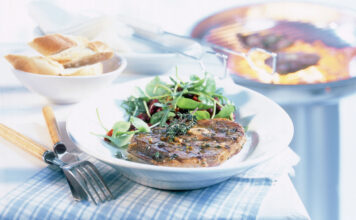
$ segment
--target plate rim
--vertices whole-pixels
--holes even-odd
[[[158,171],[162,173],[207,173],[217,171],[237,171],[246,170],[258,165],[272,158],[287,148],[288,148],[294,134],[294,128],[292,120],[283,108],[269,98],[260,93],[246,87],[236,84],[232,84],[240,89],[238,91],[247,91],[255,95],[259,96],[279,110],[285,117],[283,118],[287,119],[286,123],[290,130],[288,138],[286,138],[286,143],[280,146],[276,149],[269,153],[249,161],[244,161],[236,166],[223,167],[219,166],[209,167],[198,167],[194,168],[190,167],[178,167],[160,166],[149,164],[140,163],[132,161],[123,160],[112,156],[108,157],[94,154],[94,153],[80,143],[70,132],[71,128],[71,123],[75,110],[80,106],[91,100],[94,100],[100,96],[100,94],[104,94],[112,89],[112,87],[105,90],[95,96],[83,101],[72,108],[69,115],[66,120],[66,131],[69,138],[80,150],[89,155],[103,162],[108,164],[131,169],[136,169],[148,171]],[[135,84],[135,82],[145,81],[146,83],[154,77],[147,77],[131,81],[124,84]]]

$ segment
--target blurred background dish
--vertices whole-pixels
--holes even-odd
[[[252,47],[257,47],[278,53],[277,73],[273,74],[269,82],[264,80],[259,71],[252,70],[243,58],[230,54],[228,64],[229,69],[235,82],[251,87],[264,93],[281,103],[286,99],[286,103],[290,103],[286,97],[290,97],[290,90],[301,88],[293,101],[301,103],[309,101],[313,103],[340,97],[352,93],[354,83],[349,83],[354,81],[356,72],[354,66],[356,55],[356,46],[355,25],[356,17],[355,12],[342,8],[337,8],[319,4],[290,2],[266,3],[244,6],[227,10],[211,16],[198,23],[192,31],[191,35],[203,41],[219,45],[237,51],[245,51]],[[256,53],[252,55],[256,65],[270,70],[269,55]],[[318,58],[312,63],[305,63],[312,60],[311,55]],[[321,91],[328,87],[336,92]],[[299,86],[299,85],[313,84],[315,86]],[[344,91],[339,91],[339,87],[344,87]],[[307,13],[304,8],[308,8]],[[345,79],[350,79],[348,83]],[[321,97],[318,101],[317,97]]]
[[[148,75],[160,75],[168,72],[173,67],[179,63],[181,58],[176,54],[156,48],[152,46],[147,45],[147,43],[142,40],[132,37],[123,37],[118,40],[121,41],[120,45],[125,44],[127,49],[124,51],[117,50],[119,55],[126,58],[128,64],[125,72],[130,73]],[[107,40],[107,42],[114,42],[104,38],[103,40]],[[121,46],[116,46],[117,48]]]
[[[126,72],[131,73],[149,75],[160,75],[166,73],[174,67],[177,63],[178,57],[176,54],[166,53],[121,53],[120,55],[126,59],[128,64]]]
[[[12,72],[21,83],[30,90],[45,97],[52,102],[59,104],[64,104],[75,103],[96,93],[105,88],[121,74],[126,67],[127,61],[122,56],[115,56],[112,58],[102,62],[104,71],[102,74],[90,76],[60,76],[48,75],[34,74],[18,70],[11,67]]]
[[[119,55],[127,59],[128,64],[125,71],[129,73],[149,75],[157,75],[164,74],[180,61],[176,54],[158,48],[153,45],[149,45],[145,42],[133,36],[133,31],[122,21],[133,19],[122,16],[116,16],[98,15],[94,17],[73,14],[52,3],[45,1],[34,1],[29,4],[29,12],[32,17],[38,24],[34,31],[36,35],[43,35],[53,33],[58,33],[67,35],[82,36],[86,37],[90,40],[99,40],[108,44]],[[58,14],[61,14],[61,19],[58,19]]]
[[[292,118],[295,128],[295,135],[290,146],[302,157],[301,162],[296,167],[295,185],[312,217],[316,219],[337,219],[340,211],[339,190],[340,138],[341,134],[339,125],[340,121],[339,104],[340,98],[356,93],[355,61],[356,49],[356,12],[347,9],[314,3],[300,2],[268,2],[232,8],[218,13],[206,18],[198,23],[193,29],[191,35],[196,38],[231,49],[243,51],[250,47],[261,47],[276,52],[281,52],[277,61],[277,73],[271,74],[269,81],[263,80],[259,72],[251,69],[242,58],[229,55],[228,67],[236,83],[258,91],[274,100],[284,108]],[[262,64],[263,68],[271,69],[268,65],[268,57],[256,54],[257,63]],[[284,72],[278,65],[287,65],[290,71]],[[285,59],[287,53],[292,54],[292,59]],[[303,60],[313,61],[306,66]]]

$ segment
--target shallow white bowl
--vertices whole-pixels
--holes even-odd
[[[167,73],[171,69],[178,64],[179,60],[179,55],[172,53],[121,53],[120,55],[127,59],[128,65],[125,71],[126,72],[145,75],[159,75]]]
[[[242,151],[219,166],[206,168],[187,168],[156,166],[119,159],[114,156],[118,149],[113,147],[94,134],[101,134],[105,133],[98,120],[96,110],[98,109],[101,119],[104,125],[109,129],[117,120],[124,120],[125,114],[120,105],[121,100],[125,99],[131,95],[136,86],[144,87],[151,79],[149,78],[139,80],[135,80],[112,87],[95,96],[80,103],[74,107],[66,123],[67,132],[72,141],[84,152],[110,165],[118,170],[128,178],[141,184],[156,188],[175,190],[196,189],[212,185],[223,181],[235,175],[243,175],[246,170],[263,163],[288,147],[293,135],[293,125],[290,118],[282,108],[269,99],[258,93],[246,88],[236,85],[230,80],[223,80],[217,82],[218,87],[224,87],[225,93],[231,101],[235,103],[239,110],[237,121],[244,126],[248,126],[247,137],[247,142]]]
[[[103,62],[104,70],[103,74],[92,76],[58,76],[29,73],[12,68],[13,73],[22,84],[30,90],[40,95],[57,104],[64,104],[75,103],[96,93],[108,85],[119,75],[123,72],[127,65],[126,59],[120,56],[115,56],[109,60]]]

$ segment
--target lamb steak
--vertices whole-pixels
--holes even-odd
[[[210,119],[208,120],[199,120],[196,125],[189,130],[187,134],[181,135],[176,137],[172,140],[166,137],[166,127],[157,127],[152,129],[151,133],[140,133],[135,135],[131,140],[128,150],[129,154],[134,158],[155,165],[177,167],[206,167],[217,166],[239,152],[242,148],[246,140],[244,129],[239,123],[224,119]]]

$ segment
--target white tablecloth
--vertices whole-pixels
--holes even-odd
[[[3,59],[0,62],[1,75],[0,88],[0,122],[9,126],[28,136],[38,142],[45,145],[50,146],[51,141],[40,109],[49,102],[36,94],[32,93],[22,86],[14,77]],[[46,166],[46,164],[33,157],[0,138],[0,198],[40,170]],[[289,177],[286,175],[278,179],[273,185],[262,204],[258,215],[258,219],[309,219],[308,215]],[[72,105],[53,105],[54,110],[58,119],[62,126],[70,110]],[[124,73],[119,79],[125,81],[135,79],[141,76]]]

